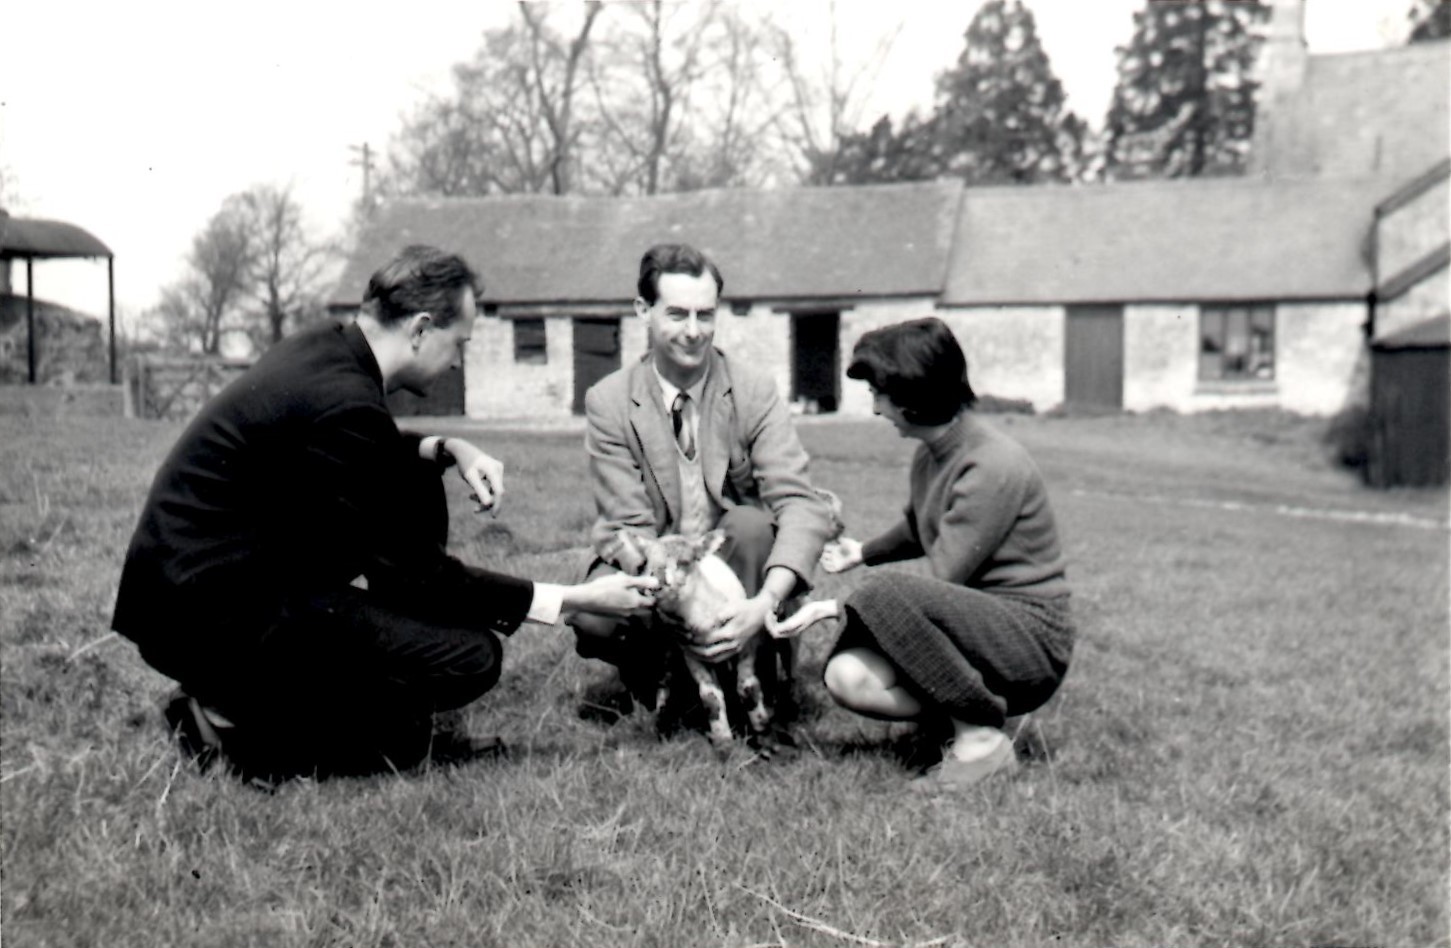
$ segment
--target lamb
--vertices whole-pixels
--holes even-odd
[[[726,537],[719,529],[694,538],[677,535],[636,538],[645,561],[645,572],[659,581],[655,608],[658,618],[690,638],[704,637],[718,627],[724,608],[746,598],[744,587],[732,568],[716,553]],[[708,737],[713,747],[723,752],[733,739],[725,696],[714,666],[683,650],[683,660],[696,685],[708,719]],[[734,659],[737,690],[751,730],[751,744],[769,751],[771,716],[756,668],[757,651],[750,647]],[[836,614],[835,602],[811,604],[788,620],[778,621],[774,615],[767,618],[767,629],[774,639],[792,638],[815,621]],[[658,691],[656,709],[664,708],[672,683],[668,671]]]

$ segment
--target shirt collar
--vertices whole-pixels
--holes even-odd
[[[659,385],[663,398],[663,403],[668,411],[676,396],[681,390],[663,377],[652,359],[651,368]],[[692,400],[699,406],[703,395],[703,391],[709,375],[709,370],[698,381],[685,390]]]

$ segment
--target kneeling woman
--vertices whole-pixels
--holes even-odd
[[[871,575],[846,601],[843,629],[825,668],[825,685],[838,704],[880,720],[919,720],[924,727],[952,726],[942,763],[927,773],[921,787],[964,786],[1017,767],[1013,741],[1005,731],[1006,719],[1032,711],[1051,698],[1067,671],[1074,638],[1064,565],[1054,520],[1042,478],[1024,448],[977,417],[962,350],[942,320],[928,317],[864,333],[855,347],[847,375],[871,385],[875,413],[889,419],[902,436],[920,441],[911,464],[910,499],[901,522],[868,542],[844,538],[824,552],[821,563],[828,573],[925,556],[932,576],[892,572]]]

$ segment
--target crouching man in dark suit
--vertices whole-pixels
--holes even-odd
[[[452,465],[487,507],[502,496],[502,466],[466,440],[400,433],[384,395],[399,388],[422,394],[442,374],[458,367],[476,315],[476,276],[462,258],[431,248],[412,245],[372,276],[356,323],[312,327],[280,342],[202,410],[180,437],[155,478],[125,559],[112,627],[137,644],[146,662],[182,685],[167,707],[168,721],[204,765],[220,752],[238,769],[269,779],[296,774],[364,772],[413,766],[434,750],[433,714],[469,704],[498,682],[501,641],[526,620],[550,624],[577,613],[624,617],[650,607],[649,580],[612,574],[574,587],[540,583],[469,566],[444,552],[449,517],[440,473]],[[449,753],[468,753],[469,739],[452,735]]]

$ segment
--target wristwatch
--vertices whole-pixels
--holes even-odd
[[[452,458],[445,449],[446,438],[439,436],[434,444],[433,461],[440,466],[446,466],[452,462]]]

